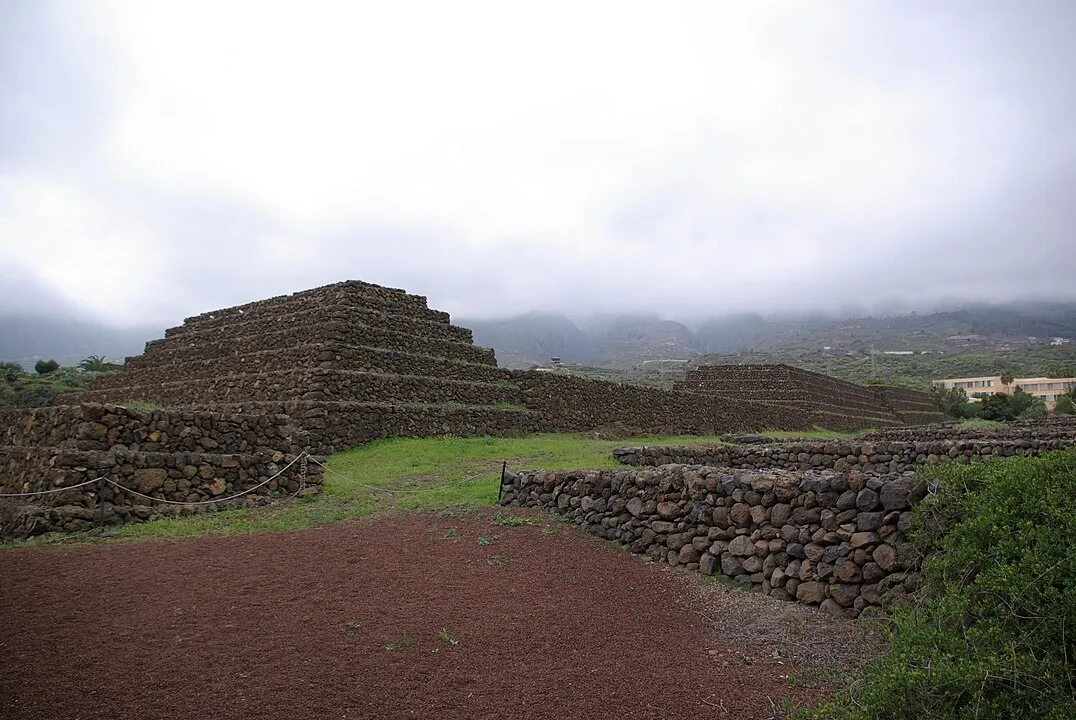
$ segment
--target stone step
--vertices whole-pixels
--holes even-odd
[[[372,372],[384,374],[409,375],[480,382],[509,381],[507,372],[493,365],[472,363],[400,351],[344,344],[336,340],[324,343],[310,343],[291,347],[270,349],[236,356],[232,355],[184,362],[134,366],[96,378],[88,390],[105,390],[138,385],[208,379],[227,376],[315,368]]]
[[[709,386],[701,383],[690,383],[686,381],[676,385],[676,391],[722,396],[755,402],[806,409],[823,408],[856,410],[860,413],[890,419],[895,416],[873,395],[856,393],[830,393],[822,394],[801,389],[773,388],[737,388]]]
[[[446,435],[479,436],[512,436],[552,430],[541,414],[524,408],[481,406],[453,403],[372,403],[311,401],[300,400],[284,402],[245,402],[214,407],[215,410],[238,414],[287,413],[311,441],[310,452],[328,454],[360,446],[372,441],[394,437],[436,437]]]
[[[178,338],[149,343],[145,354],[127,358],[126,368],[145,367],[238,355],[305,344],[335,341],[354,346],[378,347],[421,355],[441,357],[451,360],[496,366],[496,360],[492,350],[467,343],[409,335],[399,331],[369,326],[359,321],[332,320],[321,324],[311,324],[296,328],[274,328],[258,334],[221,338],[202,337],[196,342]]]
[[[180,334],[194,328],[204,329],[258,317],[290,313],[313,307],[330,307],[335,305],[358,306],[371,310],[438,323],[447,324],[450,316],[444,312],[428,309],[426,297],[409,294],[400,289],[388,288],[359,281],[344,282],[205,313],[185,319],[183,325],[169,330],[169,334]]]
[[[471,405],[521,404],[520,388],[506,381],[503,385],[423,377],[321,369],[301,369],[199,380],[148,384],[108,390],[80,392],[62,396],[59,403],[68,404],[87,402],[123,404],[132,401],[146,402],[165,407],[224,404],[252,400],[270,401],[313,400],[368,402],[437,403],[456,402]]]
[[[279,411],[256,415],[220,412],[206,409],[152,410],[104,404],[74,404],[0,412],[0,445],[32,448],[45,447],[82,450],[108,450],[119,448],[133,452],[216,452],[257,453],[290,449],[297,452],[308,443],[290,418]]]
[[[468,329],[445,323],[427,321],[370,309],[366,307],[335,304],[310,306],[292,311],[271,314],[263,313],[255,317],[239,316],[234,319],[207,326],[182,326],[166,331],[165,338],[148,342],[147,347],[175,342],[197,342],[201,339],[218,339],[252,335],[278,329],[296,328],[336,321],[357,321],[369,327],[381,328],[415,336],[466,343],[473,342],[472,332]]]

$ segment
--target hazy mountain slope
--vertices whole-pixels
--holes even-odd
[[[18,315],[14,316],[0,316],[0,360],[20,362],[31,368],[37,358],[55,359],[63,365],[73,365],[91,355],[102,355],[115,362],[122,362],[124,356],[141,354],[147,341],[163,336],[163,330],[158,328],[135,328],[119,329],[80,320],[69,320]]]
[[[587,364],[594,360],[594,343],[584,335],[574,322],[564,315],[533,313],[510,318],[483,321],[479,320],[454,319],[453,323],[473,330],[475,345],[495,348],[499,365],[503,367],[527,368],[535,364],[549,363],[551,357],[561,357],[563,362]]]
[[[593,336],[596,346],[594,364],[603,367],[620,367],[636,365],[648,360],[689,358],[697,356],[694,334],[684,325],[675,321],[633,316],[622,316],[614,319],[605,329],[603,334]]]
[[[562,316],[529,315],[500,320],[458,323],[474,329],[477,344],[495,348],[502,364],[518,367],[547,363],[550,356],[559,355],[565,363],[588,364],[605,367],[631,367],[649,359],[696,357],[700,355],[759,351],[784,355],[800,353],[863,354],[901,351],[950,353],[962,346],[954,337],[981,336],[976,342],[983,347],[1033,347],[1032,336],[1042,344],[1055,336],[1076,339],[1076,303],[1014,303],[1001,306],[974,306],[954,311],[886,317],[836,318],[817,315],[777,315],[766,317],[748,312],[706,319],[693,332],[682,323],[645,316],[601,316],[572,320]]]

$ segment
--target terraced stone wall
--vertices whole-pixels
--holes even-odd
[[[222,405],[251,401],[324,400],[344,402],[449,403],[476,405],[518,404],[521,399],[517,388],[506,381],[503,386],[495,383],[317,368],[301,368],[293,370],[239,375],[231,375],[138,386],[138,399],[162,406]],[[64,400],[64,402],[111,402],[125,390],[109,389],[84,391]]]
[[[390,288],[360,281],[351,280],[266,299],[205,313],[185,319],[183,325],[166,331],[166,337],[178,336],[194,330],[223,327],[229,324],[242,323],[265,316],[273,317],[323,307],[345,305],[354,307],[361,311],[387,312],[396,315],[405,315],[433,322],[446,324],[450,321],[448,313],[429,309],[426,297],[408,293],[402,289]]]
[[[870,386],[869,388],[877,397],[881,406],[886,408],[899,418],[901,422],[910,425],[917,425],[944,422],[951,419],[939,410],[928,393],[907,388],[890,386]]]
[[[949,461],[966,462],[1018,455],[1034,455],[1071,446],[1075,439],[1067,437],[1006,439],[947,439],[912,441],[837,441],[776,443],[765,445],[735,445],[667,447],[629,447],[613,449],[614,458],[626,465],[655,466],[677,463],[758,469],[827,470],[865,474],[892,474],[913,471],[922,464]]]
[[[182,338],[170,343],[155,341],[148,343],[146,354],[126,359],[125,370],[241,356],[307,344],[335,341],[339,343],[419,354],[478,364],[496,365],[493,350],[443,339],[409,335],[392,328],[367,325],[351,319],[287,327],[277,325],[263,333],[249,334],[235,334],[225,337],[210,335],[198,338]]]
[[[650,434],[710,434],[757,431],[766,428],[794,430],[810,429],[814,421],[796,408],[733,398],[709,396],[531,371],[512,372],[512,377],[521,387],[523,405],[540,415],[544,430],[587,431],[599,428],[612,428]]]
[[[953,422],[927,427],[920,426],[885,428],[860,436],[862,440],[876,441],[881,440],[916,441],[942,440],[1059,440],[1076,445],[1076,416],[1055,415],[1038,418],[1021,419],[995,427],[980,427],[973,423],[969,425]]]
[[[453,380],[463,379],[496,383],[507,381],[507,372],[491,364],[482,364],[382,348],[350,345],[338,340],[326,341],[241,354],[234,354],[175,363],[169,362],[154,367],[132,366],[123,373],[114,373],[97,377],[94,382],[94,390],[110,390],[118,388],[153,384],[200,381],[208,377],[286,372],[303,369],[337,370],[388,375],[417,376]]]
[[[297,454],[311,445],[306,433],[295,425],[292,419],[282,412],[250,414],[213,412],[205,410],[148,410],[107,405],[82,404],[0,412],[0,446],[40,447],[83,450],[122,450],[134,452],[214,452],[225,446],[230,453],[283,452]]]
[[[3,435],[0,450],[0,494],[43,494],[0,499],[0,537],[17,537],[57,530],[82,531],[101,521],[108,524],[144,520],[159,514],[187,514],[215,508],[218,500],[260,486],[236,502],[248,505],[267,502],[273,497],[301,491],[316,492],[323,478],[320,466],[312,462],[294,462],[309,441],[287,416],[267,414],[251,416],[182,410],[140,410],[100,405],[76,405],[0,413]],[[116,487],[104,479],[153,498],[139,497]],[[92,479],[98,481],[79,488],[62,490]]]
[[[673,387],[678,391],[758,402],[787,407],[809,417],[811,424],[835,430],[855,430],[864,428],[903,424],[902,420],[883,403],[879,395],[869,388],[785,365],[729,365],[703,366],[688,372],[685,378]]]
[[[859,476],[823,471],[750,471],[711,467],[669,465],[654,469],[520,473],[507,490],[503,503],[523,507],[540,507],[568,516],[594,535],[622,543],[651,559],[707,574],[720,573],[771,596],[816,605],[836,615],[854,617],[874,606],[885,606],[919,586],[915,565],[904,539],[911,522],[911,507],[926,495],[927,487],[910,475]]]
[[[386,403],[361,404],[313,401],[283,403],[241,403],[217,408],[245,414],[286,413],[305,433],[310,451],[319,454],[328,454],[356,447],[375,440],[396,437],[432,437],[449,434],[467,436],[516,436],[545,429],[538,415],[521,407],[466,406],[449,404],[433,405],[405,405]]]

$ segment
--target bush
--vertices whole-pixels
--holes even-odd
[[[952,417],[961,418],[968,418],[977,417],[979,412],[979,406],[969,402],[966,392],[963,388],[957,388],[943,389],[938,386],[932,386],[931,395],[937,407],[944,413]]]
[[[1065,414],[1069,415],[1076,414],[1076,404],[1068,395],[1064,395],[1056,402],[1053,412],[1056,414]]]
[[[929,471],[941,479],[941,492],[920,504],[915,513],[921,524],[916,543],[924,553],[922,595],[917,606],[898,609],[893,616],[892,646],[889,655],[864,668],[857,684],[801,717],[891,720],[910,718],[969,720],[983,718],[1041,718],[1056,720],[1075,717],[1076,699],[1076,558],[1070,543],[1076,535],[1076,453],[1060,452],[1036,458],[1018,458],[987,464],[948,464]]]
[[[996,393],[982,397],[978,415],[984,419],[1002,421],[1010,421],[1021,417],[1045,414],[1045,404],[1043,400],[1027,393],[1018,387],[1013,394]]]
[[[59,363],[56,361],[51,359],[46,361],[42,359],[35,364],[35,370],[37,373],[42,375],[51,373],[55,371],[59,368]]]
[[[13,382],[19,379],[24,373],[21,364],[14,362],[4,362],[0,364],[0,378],[8,382]]]

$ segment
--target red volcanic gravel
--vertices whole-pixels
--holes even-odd
[[[398,514],[304,531],[242,536],[209,536],[185,540],[21,548],[0,551],[0,717],[21,719],[162,718],[677,718],[758,719],[771,717],[771,701],[812,698],[811,692],[791,688],[784,678],[790,667],[769,659],[769,650],[725,644],[703,614],[697,578],[657,564],[644,564],[569,525],[502,527],[480,513],[463,519],[424,514]]]

